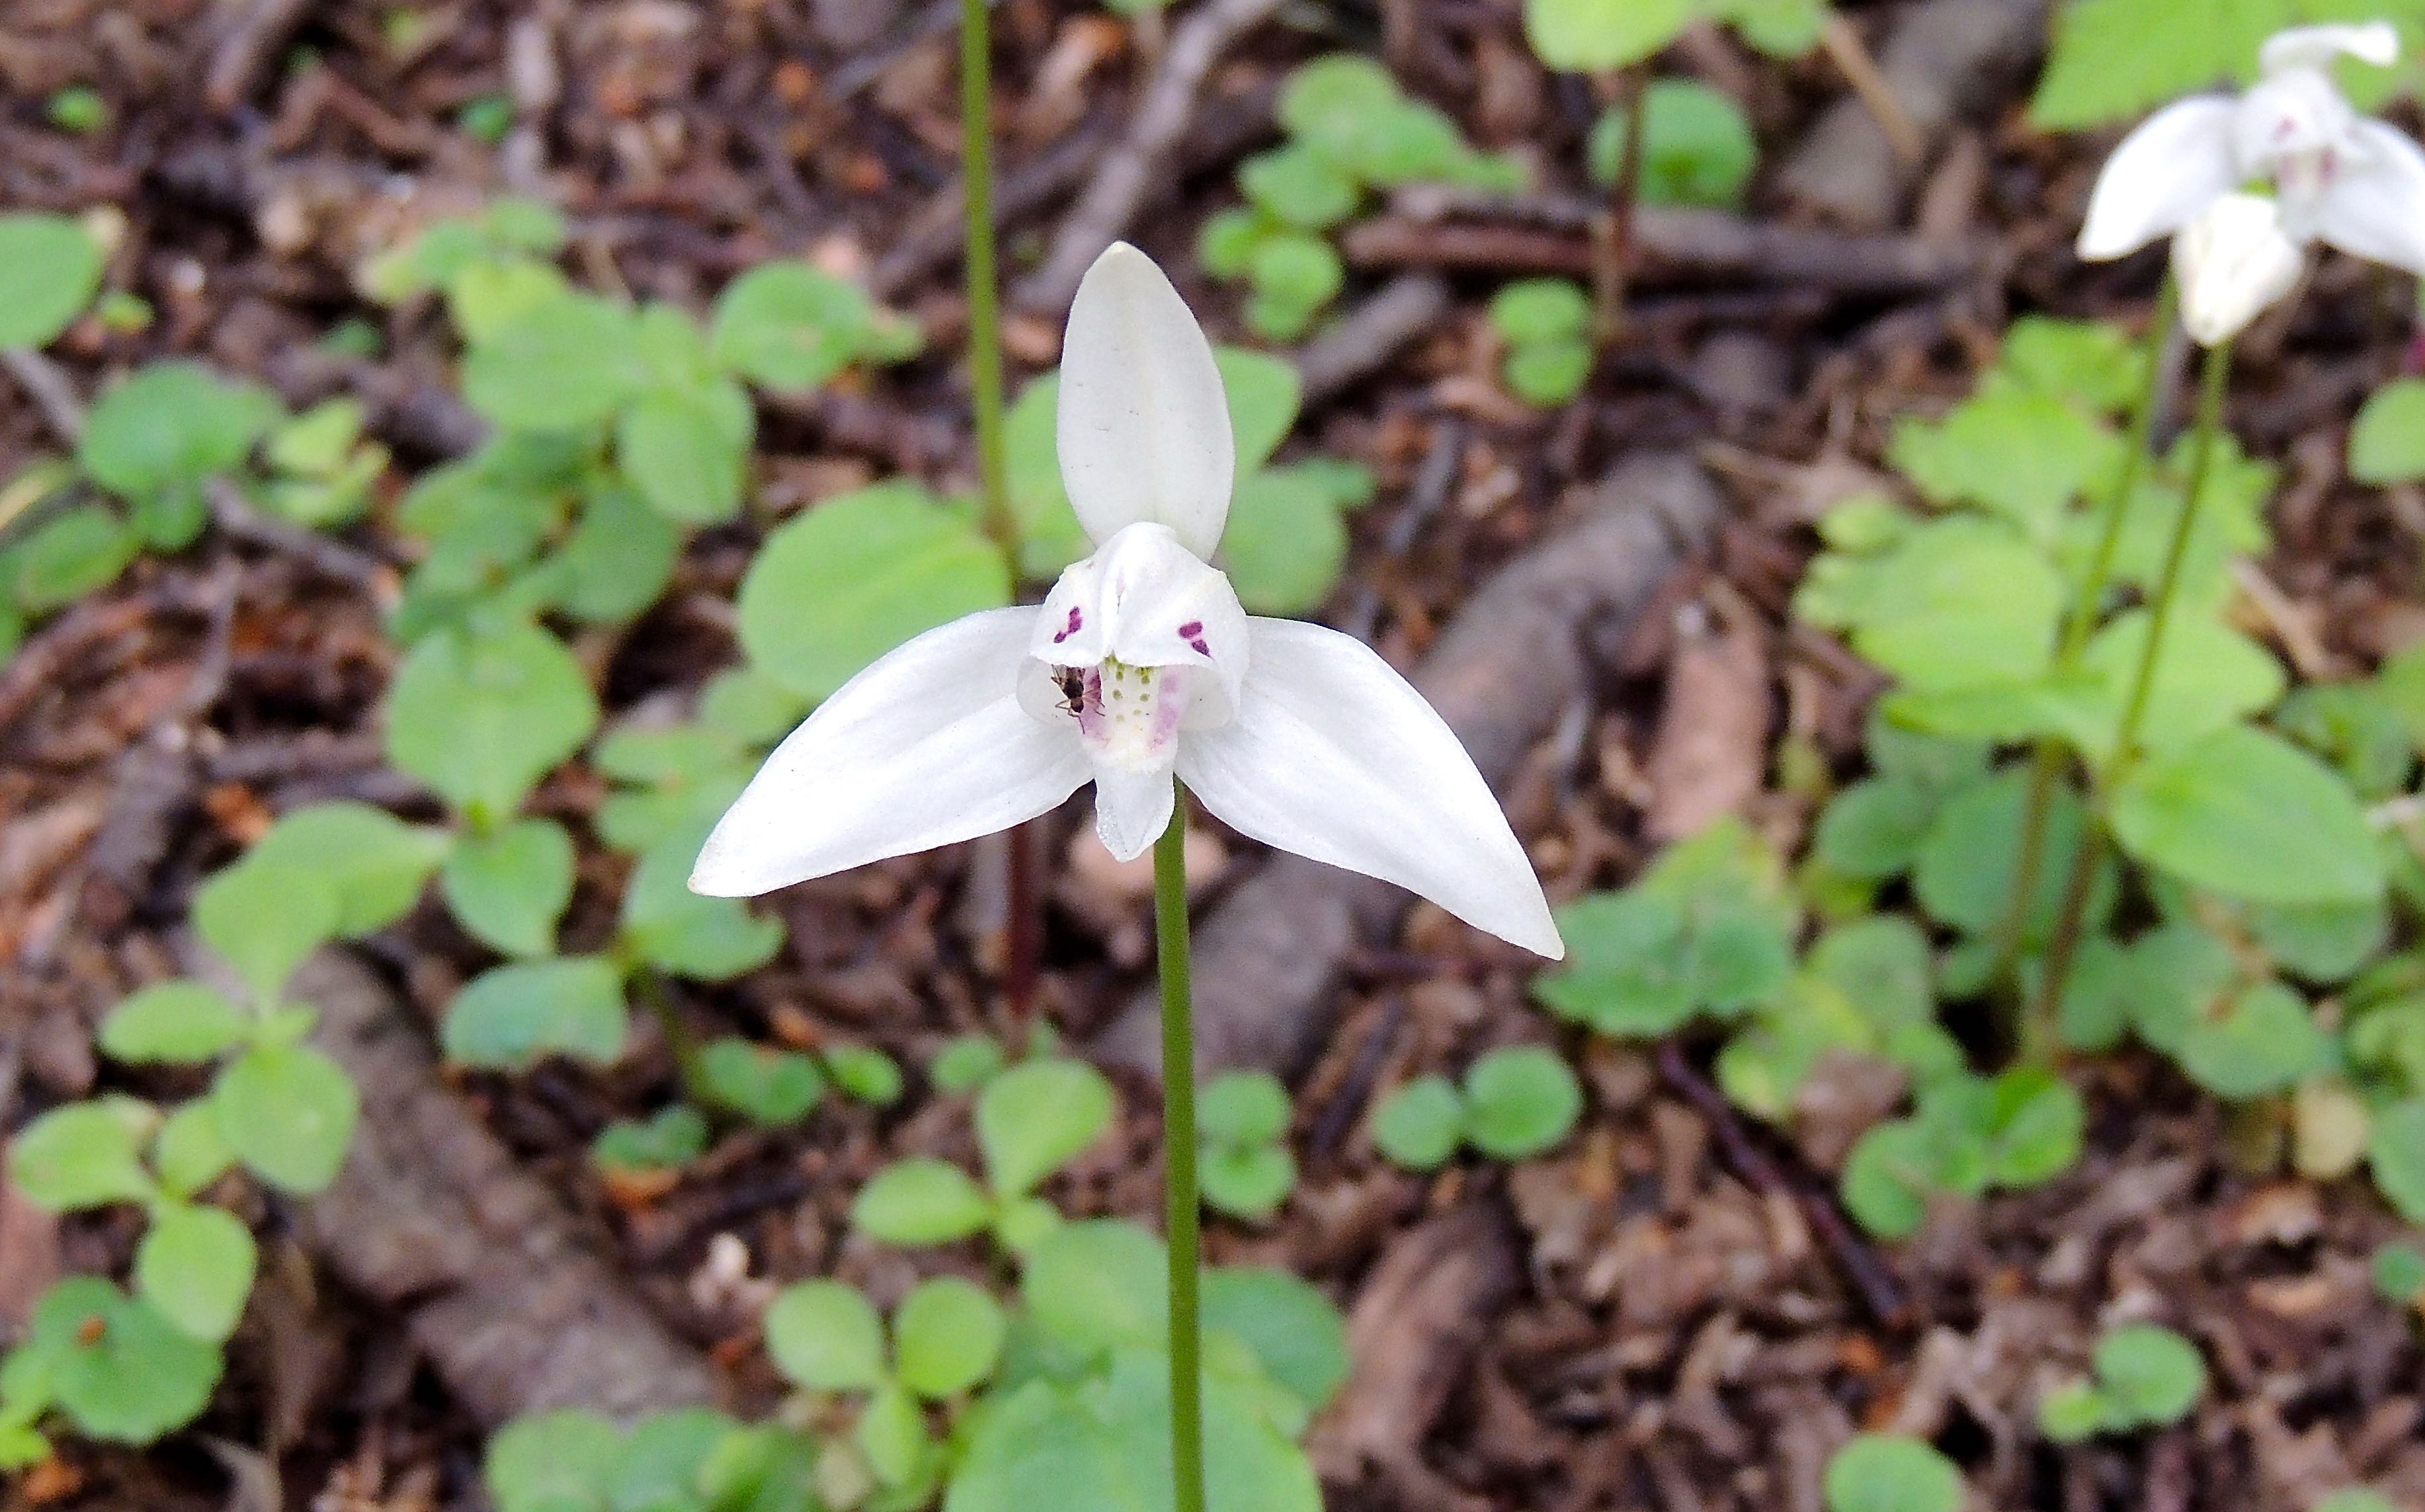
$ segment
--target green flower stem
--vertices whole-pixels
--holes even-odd
[[[2145,376],[2131,415],[2127,447],[2114,485],[2105,501],[2097,541],[2082,582],[2066,616],[2053,662],[2058,673],[2074,668],[2098,620],[2129,504],[2144,475],[2154,422],[2167,376],[2163,357],[2176,317],[2178,287],[2169,266],[2162,279],[2148,333]],[[2010,905],[1998,938],[1996,978],[2017,961],[2041,865],[2055,788],[2064,763],[2064,746],[2053,738],[2041,738],[2033,748],[2031,779]],[[2051,1042],[2033,1047],[2050,1056]]]
[[[2148,635],[2137,665],[2112,747],[2093,777],[2091,822],[2073,858],[2032,1016],[2044,1035],[2058,1022],[2062,996],[2080,938],[2087,902],[2108,837],[2103,814],[2138,756],[2138,736],[2151,700],[2157,670],[2200,510],[2219,433],[2231,360],[2231,345],[2227,342],[2208,350],[2203,370],[2198,415],[2186,486],[2151,601]]]
[[[983,529],[1002,552],[1014,581],[1018,578],[1020,542],[1007,499],[1004,434],[1004,379],[995,232],[994,171],[990,127],[991,106],[989,13],[988,0],[961,0],[961,105],[963,129],[964,266],[969,330],[969,356]],[[1030,825],[1019,825],[1007,833],[1006,947],[1004,976],[1004,1005],[1012,1029],[1022,1028],[1032,1007],[1040,954],[1041,905],[1036,841]]]
[[[1621,339],[1627,323],[1626,308],[1633,256],[1634,231],[1643,167],[1647,90],[1646,79],[1614,72],[1601,77],[1601,91],[1608,100],[1625,100],[1627,134],[1613,191],[1613,207],[1599,232],[1594,272],[1597,337],[1604,347]]]
[[[1199,1209],[1189,921],[1184,853],[1186,793],[1180,786],[1172,820],[1154,848],[1157,939],[1163,1006],[1163,1066],[1169,1279],[1169,1342],[1175,1512],[1204,1512],[1199,1302]]]
[[[991,104],[989,16],[987,0],[962,0],[961,65],[965,266],[971,376],[984,526],[1016,568],[1018,533],[1007,504],[1004,441],[1004,384],[995,237],[994,178],[990,127]]]
[[[688,1099],[713,1118],[718,1108],[698,1043],[673,1000],[663,975],[652,965],[641,964],[632,977],[641,1000],[653,1015],[676,1065],[679,1079]]]

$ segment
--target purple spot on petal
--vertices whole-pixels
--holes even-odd
[[[1201,636],[1203,628],[1200,620],[1187,622],[1178,627],[1178,632],[1182,638],[1193,639]]]
[[[1065,642],[1079,631],[1083,625],[1083,617],[1081,608],[1072,605],[1068,611],[1065,628],[1053,635],[1052,642],[1056,645]]]
[[[1197,653],[1210,659],[1210,648],[1204,639],[1198,638],[1189,641],[1190,646]]]

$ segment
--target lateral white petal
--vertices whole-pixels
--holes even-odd
[[[2233,145],[2234,101],[2216,95],[2183,100],[2155,114],[2126,136],[2100,170],[2077,245],[2078,256],[2090,262],[2124,257],[2179,229],[2216,198],[2238,184]]]
[[[1095,772],[1095,805],[1098,835],[1108,851],[1119,861],[1131,861],[1152,846],[1172,821],[1175,808],[1175,790],[1172,772],[1167,769],[1129,769],[1100,766]]]
[[[1389,881],[1429,899],[1469,923],[1554,961],[1565,951],[1537,879],[1490,789],[1448,725],[1410,685],[1373,650],[1350,636],[1299,621],[1250,619],[1253,660],[1234,723],[1182,738],[1177,772],[1211,812],[1248,836],[1318,861]]]
[[[2425,151],[2397,129],[2376,120],[2360,120],[2353,129],[2357,150],[2315,206],[2312,230],[2318,238],[2343,251],[2374,262],[2425,276]]]
[[[1056,426],[1058,455],[1065,485],[1080,521],[1099,546],[1128,525],[1148,520],[1167,525],[1199,559],[1212,557],[1226,522],[1235,465],[1232,432],[1221,377],[1210,344],[1192,313],[1158,266],[1132,247],[1116,242],[1089,268],[1075,296],[1065,335]]]
[[[1041,723],[1020,706],[1017,689],[1036,609],[1016,608],[978,613],[926,632],[880,659],[841,689],[779,746],[712,833],[689,879],[692,890],[713,896],[749,897],[881,859],[936,848],[1010,827],[1054,807],[1091,775],[1072,727]]]
[[[2347,55],[2377,67],[2391,67],[2397,60],[2401,45],[2396,28],[2388,22],[2379,21],[2359,24],[2326,24],[2290,28],[2274,34],[2260,47],[2260,69],[2269,75],[2298,68],[2323,69],[2336,61],[2340,55]]]

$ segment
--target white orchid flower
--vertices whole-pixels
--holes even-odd
[[[1146,851],[1174,819],[1174,774],[1231,828],[1275,847],[1390,882],[1432,899],[1467,922],[1553,960],[1565,952],[1539,884],[1486,784],[1447,724],[1380,656],[1352,637],[1311,624],[1246,616],[1225,574],[1208,564],[1226,524],[1235,458],[1226,397],[1210,344],[1178,294],[1153,262],[1124,243],[1107,250],[1084,277],[1068,317],[1056,436],[1066,488],[1098,551],[1066,571],[1041,606],[981,612],[921,635],[860,672],[780,744],[709,837],[690,881],[699,893],[740,897],[998,831],[1047,812],[1091,780],[1099,836],[1116,858]]]
[[[2262,196],[2236,193],[2221,197],[2174,236],[2171,260],[2180,292],[2181,323],[2199,343],[2211,348],[2236,337],[2257,314],[2289,294],[2299,282],[2305,263],[2302,248],[2285,232],[2278,201]]]
[[[2396,62],[2400,40],[2388,22],[2359,25],[2321,25],[2285,30],[2267,40],[2260,54],[2261,78],[2241,96],[2192,96],[2158,112],[2124,138],[2100,172],[2078,243],[2078,255],[2093,262],[2120,258],[2190,225],[2218,199],[2254,183],[2270,182],[2278,199],[2281,231],[2295,245],[2320,241],[2363,259],[2425,275],[2425,151],[2395,128],[2360,115],[2337,88],[2326,70],[2344,54],[2382,67]]]

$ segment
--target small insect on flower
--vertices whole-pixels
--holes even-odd
[[[1084,709],[1085,687],[1084,669],[1072,667],[1055,668],[1056,681],[1063,699],[1057,707],[1074,717],[1082,714]]]

